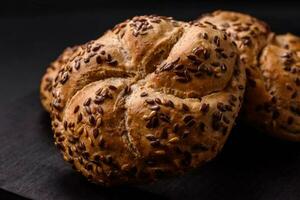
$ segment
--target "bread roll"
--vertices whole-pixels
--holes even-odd
[[[79,47],[75,56],[67,61],[58,74],[56,82],[53,84],[52,121],[56,144],[61,151],[65,160],[71,163],[76,169],[93,182],[108,186],[129,183],[149,182],[165,176],[171,176],[181,174],[188,170],[199,166],[215,157],[222,148],[232,128],[241,106],[245,85],[245,71],[240,62],[237,49],[234,44],[225,32],[216,29],[214,25],[201,23],[187,23],[176,21],[169,17],[151,16],[139,16],[119,24],[99,38]]]
[[[248,121],[262,128],[271,134],[284,139],[295,141],[300,141],[300,72],[300,38],[290,34],[276,36],[264,49],[259,59],[259,67],[263,76],[262,83],[264,84],[257,84],[252,86],[248,93],[248,100],[245,109],[246,117]]]
[[[247,82],[247,86],[243,108],[243,118],[250,124],[261,129],[265,132],[277,137],[295,141],[300,141],[300,127],[298,122],[300,113],[300,105],[298,93],[300,93],[299,60],[299,54],[300,43],[299,38],[291,34],[275,36],[270,30],[266,23],[248,15],[240,13],[227,11],[217,11],[204,16],[197,20],[203,23],[212,23],[219,29],[225,31],[237,45],[242,63],[246,66]]]

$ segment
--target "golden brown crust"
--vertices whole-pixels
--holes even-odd
[[[59,73],[57,80],[54,84],[52,113],[56,144],[68,162],[72,163],[74,167],[92,181],[105,185],[111,185],[153,181],[162,176],[180,174],[191,168],[197,167],[213,158],[222,149],[237,116],[242,102],[245,85],[245,71],[241,68],[236,48],[226,34],[209,24],[179,22],[166,17],[150,16],[139,16],[118,25],[98,39],[80,47],[76,56],[68,61]]]
[[[260,58],[260,64],[259,66],[263,77],[262,84],[257,85],[249,91],[249,97],[247,107],[246,106],[247,119],[251,122],[260,126],[271,134],[281,138],[296,141],[300,141],[300,96],[300,80],[299,76],[300,70],[300,38],[290,34],[276,36],[272,42],[265,47]]]
[[[251,16],[246,14],[236,12],[219,10],[209,14],[205,15],[198,20],[203,23],[213,23],[217,28],[226,32],[232,39],[236,44],[240,53],[241,60],[249,70],[256,70],[257,64],[257,56],[266,45],[270,39],[272,35],[269,27],[266,23]]]
[[[247,87],[245,95],[245,102],[243,108],[243,115],[246,120],[256,126],[261,128],[270,134],[285,139],[296,141],[300,141],[299,115],[299,101],[298,97],[300,80],[299,77],[299,58],[300,42],[299,38],[291,34],[275,36],[270,31],[267,25],[263,22],[248,15],[240,13],[225,11],[216,11],[209,15],[202,17],[199,21],[204,22],[210,22],[215,24],[218,28],[227,32],[236,43],[240,53],[241,61],[245,64],[247,76]]]
[[[169,54],[168,58],[161,65],[158,70],[149,77],[148,85],[153,88],[158,88],[166,93],[173,93],[181,97],[201,97],[213,92],[224,89],[231,78],[233,73],[233,68],[228,66],[234,66],[237,55],[234,47],[231,41],[227,41],[227,35],[220,31],[213,29],[211,25],[206,25],[199,23],[194,23],[182,36],[178,42],[174,46]]]
[[[258,84],[262,84],[262,80],[263,78],[260,70],[258,66],[258,57],[263,49],[268,43],[272,39],[273,35],[270,31],[270,29],[266,23],[251,16],[246,14],[236,12],[219,10],[209,14],[205,15],[197,20],[203,23],[213,23],[217,28],[226,32],[229,36],[236,44],[239,51],[241,61],[246,68],[247,80],[247,87],[246,91],[251,90],[251,86]],[[245,100],[247,103],[248,96],[248,92],[246,92]]]
[[[52,101],[52,95],[53,83],[59,71],[65,63],[67,63],[72,54],[78,49],[78,45],[73,47],[69,47],[64,50],[60,56],[47,67],[47,70],[41,81],[40,88],[40,92],[41,102],[44,108],[47,112],[51,112],[51,107],[50,105]]]
[[[290,33],[287,33],[283,35],[277,35],[272,42],[278,46],[285,49],[297,52],[300,51],[300,41],[299,37],[294,35]]]

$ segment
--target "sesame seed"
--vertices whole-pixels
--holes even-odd
[[[179,142],[179,138],[178,137],[175,137],[171,138],[168,142],[168,143],[172,143],[173,144]]]
[[[107,54],[107,56],[105,60],[108,62],[112,61],[112,58],[110,54]]]
[[[214,62],[210,64],[214,67],[217,67],[221,64],[217,62]]]
[[[187,112],[191,109],[186,105],[187,104],[182,103],[182,110],[186,111]]]
[[[155,141],[157,138],[152,134],[148,134],[144,136],[146,137],[146,138],[151,141]]]
[[[95,139],[99,136],[99,131],[96,127],[96,129],[93,129],[93,135]]]
[[[195,118],[191,115],[186,115],[183,119],[184,122],[187,123],[191,120]]]
[[[174,69],[175,70],[181,70],[185,67],[183,66],[185,65],[179,64],[175,66]]]
[[[297,97],[298,95],[297,91],[296,91],[292,93],[291,98],[293,99]]]
[[[59,137],[63,134],[60,132],[56,132],[54,133],[56,137]]]
[[[95,92],[95,96],[96,94],[97,96],[101,94],[103,89],[104,88],[100,88]]]
[[[160,106],[156,105],[153,105],[148,108],[151,110],[155,110],[156,111],[160,110]]]
[[[64,129],[67,130],[68,126],[68,122],[66,121],[64,121]]]
[[[175,123],[173,127],[173,132],[176,133],[179,131],[179,124]]]
[[[75,69],[78,70],[80,69],[80,61],[76,60],[74,66]]]
[[[159,119],[160,119],[165,122],[168,123],[170,123],[170,116],[166,115],[168,114],[160,113],[159,115]]]
[[[208,38],[208,34],[204,32],[205,33],[201,33],[201,35],[203,38],[203,39],[207,40]]]
[[[96,123],[96,127],[99,128],[102,124],[102,118],[98,118]]]
[[[100,106],[98,106],[97,111],[99,114],[103,115],[104,112],[102,107]]]
[[[150,145],[154,147],[156,147],[160,146],[160,144],[159,140],[154,140],[156,141],[150,141]]]
[[[128,164],[124,164],[121,166],[121,170],[124,171],[129,171],[130,167],[130,165]]]
[[[105,141],[102,135],[101,135],[99,139],[99,146],[100,148],[104,148],[105,146]]]
[[[190,131],[189,130],[185,130],[182,135],[182,139],[183,139],[187,138],[190,133]]]
[[[251,38],[247,36],[246,36],[242,38],[242,43],[246,46],[250,46],[252,42],[251,43]]]
[[[210,53],[206,48],[203,53],[205,61],[206,59],[207,61],[210,57]]]
[[[139,95],[142,97],[144,97],[148,96],[148,93],[144,92],[143,92]]]
[[[212,117],[214,121],[220,121],[221,120],[223,115],[222,112],[218,111],[217,111],[213,113]]]
[[[86,58],[84,58],[84,63],[86,63],[90,62],[90,58],[88,57]]]
[[[177,76],[185,78],[185,74],[184,71],[176,71],[175,73]]]
[[[83,105],[85,106],[89,106],[91,102],[91,98],[90,98],[86,99],[86,100]]]
[[[198,59],[193,55],[189,55],[187,56],[189,60],[190,59],[192,61],[194,61]]]
[[[161,100],[159,98],[155,98],[155,102],[158,104],[162,104]]]
[[[117,60],[113,60],[106,62],[111,66],[116,66],[118,64]]]
[[[96,104],[100,104],[104,102],[105,98],[104,96],[96,96],[94,100],[95,105]]]
[[[69,76],[68,72],[64,72],[61,78],[60,83],[62,84],[66,83],[69,78]]]
[[[60,142],[60,143],[64,141],[65,139],[65,137],[63,136],[58,138],[58,142]]]
[[[96,46],[92,48],[92,52],[93,51],[95,52],[99,50],[101,46]]]
[[[96,121],[94,117],[92,116],[90,116],[89,119],[89,121],[92,126],[96,125]]]
[[[175,77],[175,80],[182,83],[186,83],[190,81],[186,78],[184,77]]]
[[[117,91],[117,87],[113,86],[114,85],[109,85],[108,88],[115,91],[116,89]]]
[[[91,108],[88,106],[86,106],[84,107],[87,114],[91,115],[92,113]]]
[[[81,113],[80,112],[77,118],[77,123],[80,123],[81,122],[83,118]]]
[[[169,64],[164,64],[161,68],[160,70],[163,71],[168,71],[172,70],[174,66],[173,63],[167,63]]]
[[[84,129],[85,128],[81,127],[78,132],[78,135],[82,135],[84,131]]]
[[[214,38],[214,42],[219,48],[220,44],[220,38],[217,36],[215,36]]]
[[[281,57],[286,58],[291,58],[292,57],[292,53],[290,52],[284,52],[281,56]]]
[[[127,85],[126,85],[124,89],[125,94],[127,94],[131,93],[131,87]]]
[[[165,105],[170,107],[174,108],[174,103],[170,100],[168,100]]]
[[[159,121],[157,117],[155,116],[153,116],[148,122],[146,125],[146,127],[150,129],[151,128],[155,128],[159,125]]]
[[[145,101],[146,103],[151,105],[155,103],[154,100],[150,99],[146,99]]]
[[[160,156],[166,155],[165,154],[167,153],[163,150],[157,150],[153,153]]]
[[[221,112],[225,112],[226,110],[224,103],[220,102],[217,103],[217,107]]]
[[[79,111],[80,107],[78,105],[74,108],[74,112],[73,113],[75,114]]]
[[[203,103],[200,108],[200,111],[203,113],[207,113],[209,110],[209,104],[205,103]]]

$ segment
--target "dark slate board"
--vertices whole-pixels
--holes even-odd
[[[74,12],[45,15],[14,16],[0,17],[0,95],[0,199],[10,199],[24,197],[32,199],[118,199],[122,198],[143,199],[265,199],[300,199],[300,144],[281,141],[260,133],[253,128],[239,123],[239,127],[235,127],[223,151],[210,163],[181,177],[161,181],[153,184],[134,187],[105,188],[89,183],[80,175],[74,172],[69,165],[63,161],[58,151],[54,146],[48,114],[43,111],[40,105],[38,91],[39,81],[44,71],[44,66],[57,56],[60,50],[67,45],[81,43],[96,37],[114,24],[137,14],[154,13],[165,15],[172,15],[176,18],[184,20],[193,19],[201,13],[220,8],[247,11],[269,22],[275,31],[282,32],[290,31],[300,35],[298,23],[300,19],[298,4],[274,4],[271,9],[269,4],[258,5],[250,3],[239,7],[235,4],[199,3],[191,0],[189,5],[184,2],[173,5],[164,3],[152,7],[145,3],[138,6],[127,5],[106,7],[99,6],[95,10],[87,11],[80,11],[80,7],[76,8]],[[63,8],[68,8],[67,4],[62,4]],[[14,193],[20,196],[11,197]]]

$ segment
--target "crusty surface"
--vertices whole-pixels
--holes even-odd
[[[74,53],[79,48],[76,46],[72,47],[69,47],[64,50],[60,56],[47,67],[47,70],[45,74],[42,78],[40,86],[40,92],[41,102],[45,110],[49,112],[51,111],[51,107],[50,105],[52,101],[52,92],[53,84],[57,75],[59,71],[65,63],[67,63],[69,59]]]
[[[270,31],[267,25],[263,22],[248,15],[234,12],[224,11],[217,11],[203,17],[198,21],[212,23],[218,28],[227,32],[236,43],[240,54],[241,61],[245,64],[247,77],[247,87],[245,95],[245,101],[243,107],[243,115],[244,119],[255,126],[260,128],[271,135],[290,140],[296,141],[300,141],[299,113],[299,97],[298,97],[300,81],[299,76],[299,53],[300,47],[299,38],[291,34],[275,36]]]
[[[245,102],[243,107],[247,107],[248,102],[251,104],[248,100],[251,92],[247,92],[257,85],[263,85],[263,77],[260,69],[258,65],[258,58],[262,50],[268,43],[271,39],[273,35],[270,31],[270,29],[266,23],[251,16],[246,14],[236,12],[219,10],[212,13],[204,15],[197,20],[203,23],[211,23],[219,29],[225,31],[229,36],[235,43],[238,49],[241,61],[246,69],[247,81],[247,86],[245,96]]]
[[[92,181],[107,186],[127,183],[148,182],[164,176],[168,176],[182,173],[212,159],[222,149],[237,116],[242,102],[245,85],[245,71],[240,65],[237,49],[225,32],[218,30],[210,24],[179,22],[167,17],[151,16],[139,16],[118,25],[113,29],[106,32],[103,36],[80,47],[77,56],[67,62],[58,74],[58,79],[53,85],[52,122],[56,144],[63,154],[65,160],[73,164],[75,168]]]
[[[279,137],[282,138],[294,141],[300,141],[300,75],[300,38],[290,34],[276,36],[272,42],[266,46],[260,57],[259,64],[263,77],[263,84],[257,85],[249,92],[249,103],[246,108],[247,118],[250,122],[259,125],[270,133]]]
[[[241,60],[245,65],[247,67],[247,71],[257,71],[257,65],[258,63],[257,56],[266,45],[270,39],[272,35],[269,27],[266,23],[251,16],[246,14],[236,12],[219,10],[214,12],[210,14],[205,15],[196,21],[204,23],[211,23],[221,30],[225,31],[232,39],[236,44],[239,51]]]
[[[203,23],[211,23],[219,29],[225,31],[229,36],[235,43],[238,49],[241,61],[243,65],[246,69],[247,80],[244,107],[248,107],[248,104],[252,104],[250,100],[247,100],[252,98],[253,92],[250,90],[255,90],[256,85],[264,85],[263,76],[260,68],[259,67],[259,61],[258,59],[261,52],[271,39],[273,35],[270,31],[269,27],[266,23],[246,14],[236,12],[219,10],[212,13],[204,15],[197,20]],[[249,115],[246,112],[245,115]],[[253,95],[256,97],[258,95]]]
[[[275,37],[273,41],[272,39],[272,43],[284,49],[293,51],[297,54],[300,50],[300,41],[299,37],[290,33],[288,33],[281,35],[277,35],[276,38]]]

